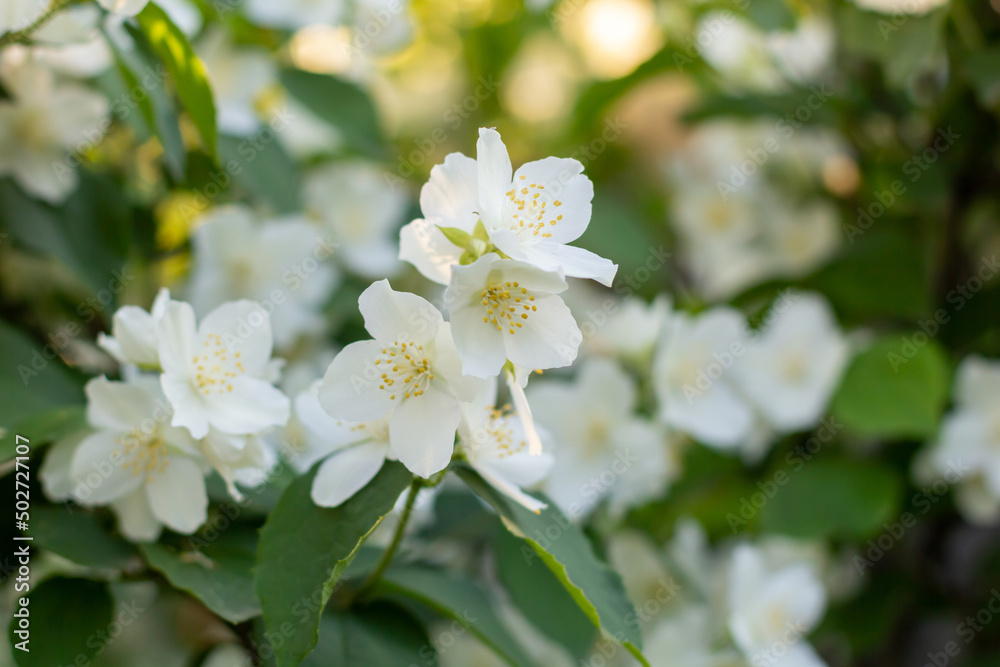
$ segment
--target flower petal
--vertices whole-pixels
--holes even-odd
[[[210,333],[221,337],[224,346],[231,351],[240,353],[242,362],[248,374],[255,376],[262,376],[271,357],[273,345],[273,336],[269,314],[257,303],[247,299],[223,304],[212,311],[202,321],[198,329],[198,338],[204,340]]]
[[[420,201],[421,210],[426,218],[434,218],[436,223],[443,226],[455,227],[471,233],[478,218],[476,212],[478,208],[477,161],[458,152],[447,155],[443,163],[432,168],[428,182],[421,188]]]
[[[195,316],[192,306],[185,302],[170,301],[164,308],[163,316],[157,323],[157,331],[160,363],[164,373],[179,378],[189,378],[192,374],[196,333]]]
[[[385,342],[393,341],[422,343],[433,339],[443,319],[440,311],[428,301],[412,293],[394,291],[387,280],[373,282],[359,297],[359,308],[365,320],[365,327],[375,340]]]
[[[175,377],[165,373],[160,376],[161,388],[174,409],[171,426],[187,428],[195,439],[201,439],[207,435],[209,428],[208,412],[203,395],[196,390],[188,379]]]
[[[85,438],[80,444],[73,457],[70,472],[75,484],[74,497],[83,505],[104,505],[137,489],[143,483],[143,477],[137,474],[133,475],[121,465],[124,460],[124,446],[119,440],[119,433],[107,430],[102,430]]]
[[[153,542],[157,540],[162,531],[163,525],[152,513],[145,489],[138,489],[128,495],[112,502],[110,506],[118,518],[118,526],[123,535],[133,542]]]
[[[593,185],[589,178],[582,173],[584,168],[580,162],[571,158],[548,157],[541,160],[530,162],[521,166],[514,175],[514,182],[519,188],[521,183],[541,185],[539,200],[546,201],[549,214],[561,216],[554,225],[546,225],[545,232],[552,235],[546,240],[559,244],[569,243],[580,237],[587,228],[591,219],[592,209],[591,204],[594,193]],[[513,213],[514,204],[509,199],[505,199],[508,212]]]
[[[203,472],[193,460],[177,456],[171,458],[165,469],[155,474],[146,485],[147,496],[153,516],[171,529],[184,534],[192,534],[206,521],[208,502]]]
[[[477,170],[479,203],[478,214],[488,228],[496,227],[499,223],[504,201],[506,200],[505,194],[510,188],[512,180],[512,168],[508,152],[499,135],[493,128],[480,128],[477,146]]]
[[[466,305],[451,311],[451,322],[454,342],[462,361],[462,374],[482,378],[493,378],[498,374],[506,361],[506,352],[502,333],[491,323],[483,321],[483,310],[477,302],[475,307]]]
[[[404,400],[397,408],[390,421],[390,436],[393,452],[404,465],[415,474],[426,478],[444,469],[450,461],[454,447],[455,433],[460,420],[460,411],[457,399],[430,386],[422,395]]]
[[[154,418],[155,398],[159,393],[154,384],[153,394],[148,383],[132,382],[113,382],[102,376],[90,380],[84,388],[88,399],[87,414],[89,423],[94,427],[126,432],[141,424],[145,420]]]
[[[310,496],[316,504],[323,507],[336,507],[351,497],[369,483],[383,466],[388,448],[384,443],[371,442],[347,448],[334,453],[322,463],[314,479]]]
[[[450,242],[438,228],[437,224],[443,224],[440,219],[417,219],[400,229],[400,245],[399,258],[414,265],[423,276],[439,284],[448,284],[451,276],[452,267],[459,264],[463,249]]]
[[[358,341],[347,346],[336,356],[326,372],[318,393],[320,404],[326,412],[335,418],[358,422],[378,419],[389,413],[396,404],[389,392],[379,389],[379,372],[373,362],[384,347],[376,341]]]
[[[273,426],[282,426],[287,423],[290,413],[290,401],[280,390],[264,380],[244,375],[233,379],[228,388],[221,393],[211,392],[205,399],[209,413],[209,422],[216,428],[226,433],[235,434],[252,434]]]
[[[546,241],[522,247],[519,258],[546,271],[559,271],[569,277],[594,280],[606,286],[611,286],[619,265],[586,249]]]
[[[547,504],[529,495],[513,484],[497,475],[487,466],[476,466],[474,463],[473,466],[483,479],[495,488],[536,514],[540,513],[542,509],[546,508]]]
[[[517,328],[512,335],[507,328],[503,334],[507,356],[514,364],[533,369],[561,368],[569,365],[575,360],[579,346],[582,341],[582,335],[569,309],[559,296],[544,296],[535,299],[534,304],[537,308],[523,322],[523,328]]]
[[[158,343],[156,322],[151,314],[141,308],[134,306],[124,306],[117,311],[113,318],[113,334],[121,349],[123,355],[129,362],[142,366],[150,366],[155,367],[159,365]]]

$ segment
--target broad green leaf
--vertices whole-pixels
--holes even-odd
[[[93,514],[79,507],[61,506],[36,506],[30,510],[30,533],[36,546],[46,549],[82,566],[106,570],[122,570],[141,564],[138,554],[127,542],[110,534]]]
[[[363,489],[337,508],[320,508],[313,503],[310,492],[316,468],[292,482],[282,496],[261,531],[255,575],[255,588],[260,601],[268,633],[283,640],[273,648],[278,667],[293,667],[300,664],[316,645],[320,615],[343,573],[362,543],[394,505],[399,496],[410,483],[412,476],[400,463],[387,462],[377,476]]]
[[[215,155],[217,142],[216,111],[211,87],[203,64],[197,57],[183,32],[173,23],[165,12],[151,1],[137,16],[139,26],[172,77],[180,101],[195,125],[209,154]]]
[[[377,157],[384,153],[384,141],[375,107],[366,92],[351,82],[329,75],[313,73],[295,69],[284,69],[280,76],[281,82],[293,96],[314,114],[336,128],[346,144],[361,152]]]
[[[236,181],[251,197],[265,201],[279,214],[293,213],[301,210],[299,177],[295,163],[284,150],[279,141],[272,141],[261,150],[256,149],[249,139],[222,134],[219,138],[219,162],[228,169],[234,167],[231,171]]]
[[[15,456],[17,443],[16,434],[28,439],[29,448],[34,451],[37,446],[50,443],[73,434],[87,429],[86,410],[85,405],[72,405],[67,407],[54,409],[23,420],[0,438],[0,463],[9,460]]]
[[[331,612],[323,615],[319,625],[319,642],[316,650],[301,663],[303,667],[408,667],[412,666],[433,667],[437,664],[437,653],[420,624],[402,609],[385,603],[379,603],[354,609],[349,612]]]
[[[28,653],[17,649],[17,644],[24,640],[14,632],[19,629],[19,618],[15,615],[8,628],[13,657],[19,667],[53,667],[65,665],[89,664],[103,644],[97,632],[106,631],[112,619],[113,603],[105,583],[78,578],[54,577],[37,585],[30,593],[27,609],[30,613]],[[85,662],[79,662],[81,656]]]
[[[930,436],[936,432],[947,398],[949,379],[948,362],[939,345],[921,331],[885,337],[854,358],[832,403],[832,414],[849,429],[865,436],[895,438],[920,438]]]
[[[141,551],[151,566],[165,575],[172,585],[191,594],[200,600],[213,612],[232,623],[238,623],[259,615],[260,605],[253,591],[253,573],[257,544],[256,532],[249,528],[231,525],[227,529],[219,531],[215,540],[198,538],[199,549],[180,549],[161,543],[141,545]]]
[[[520,550],[523,542],[504,529],[497,529],[494,543],[498,576],[514,602],[528,621],[552,639],[565,646],[577,660],[581,660],[589,654],[597,635],[594,626],[551,571],[546,568],[531,567]]]
[[[899,514],[898,502],[901,492],[900,480],[894,471],[873,462],[845,460],[813,460],[803,463],[802,468],[788,472],[788,482],[777,489],[761,508],[761,526],[765,532],[783,534],[805,539],[834,538],[855,539],[868,538],[882,530],[884,523],[891,521]]]
[[[553,572],[594,625],[608,637],[620,643],[642,663],[649,666],[640,651],[642,639],[635,609],[626,595],[621,577],[598,559],[584,534],[548,500],[549,506],[538,514],[533,513],[495,490],[469,468],[458,468],[458,474],[476,493],[495,508],[510,531],[525,541],[520,552],[531,567],[537,567],[536,558]]]
[[[412,598],[466,627],[508,663],[517,667],[528,667],[533,661],[496,615],[488,597],[476,582],[453,572],[445,572],[424,567],[394,567],[385,572],[375,592],[376,596],[394,594]]]
[[[8,430],[3,436],[5,443],[19,434],[32,439],[29,433],[18,433],[13,430],[18,425],[33,417],[39,416],[56,408],[82,403],[84,399],[81,380],[52,351],[52,343],[35,342],[7,323],[0,320],[0,396],[4,397],[0,404],[0,427]],[[2,451],[12,450],[13,442],[8,447],[6,443]]]

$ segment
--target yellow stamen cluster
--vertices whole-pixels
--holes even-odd
[[[417,345],[412,341],[400,343],[396,341],[390,346],[384,347],[373,363],[377,366],[384,366],[386,370],[381,374],[379,388],[390,393],[390,399],[396,400],[399,389],[403,390],[403,399],[423,395],[429,384],[435,377],[421,345]],[[402,385],[397,388],[396,383]]]
[[[543,230],[548,226],[556,226],[563,218],[562,214],[553,214],[553,209],[561,206],[562,202],[558,200],[548,202],[547,197],[543,197],[544,185],[532,183],[527,185],[516,186],[506,193],[506,197],[516,206],[511,223],[511,229],[519,235],[528,232],[534,237],[550,238],[552,234]],[[520,175],[519,180],[526,180],[526,176]],[[553,208],[547,208],[550,202]]]
[[[114,450],[111,455],[116,458],[121,456],[125,458],[120,465],[133,476],[145,475],[146,482],[151,481],[154,473],[162,473],[169,465],[169,458],[167,448],[162,439],[156,434],[145,433],[138,425],[130,431],[119,435],[116,440],[123,448]]]
[[[199,391],[208,397],[214,389],[218,394],[222,394],[233,391],[231,380],[246,371],[241,359],[241,352],[232,352],[223,342],[221,336],[214,334],[208,334],[204,341],[202,354],[194,356],[193,363],[196,369],[195,382]]]
[[[527,320],[530,313],[537,311],[537,306],[533,304],[535,297],[528,294],[528,290],[520,286],[518,282],[507,281],[503,283],[495,283],[481,291],[481,305],[485,307],[486,313],[483,318],[483,322],[493,324],[497,330],[503,332],[505,328],[509,334],[514,334],[518,328],[523,328],[523,320]]]
[[[513,430],[510,425],[510,405],[502,408],[491,408],[488,416],[483,425],[485,440],[494,444],[496,449],[495,454],[496,458],[505,458],[521,452],[527,447],[527,442],[523,439],[515,441]]]

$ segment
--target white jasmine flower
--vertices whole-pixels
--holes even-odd
[[[459,264],[466,249],[453,245],[439,228],[454,228],[472,236],[478,221],[482,221],[490,243],[510,258],[529,263],[545,271],[560,272],[568,277],[590,278],[610,286],[618,266],[586,250],[566,245],[580,237],[590,222],[593,187],[577,160],[550,157],[523,165],[513,174],[506,148],[495,130],[481,127],[476,160],[454,153],[432,170],[430,179],[421,192],[421,208],[425,217],[408,224],[401,232],[400,258],[411,262],[428,278],[442,284],[448,284],[452,265]],[[478,257],[486,248],[481,239],[473,238],[470,242]]]
[[[207,315],[197,328],[194,311],[188,303],[170,301],[158,323],[159,355],[163,371],[161,381],[164,392],[174,408],[173,425],[186,427],[196,439],[205,438],[211,427],[228,434],[245,435],[257,433],[269,427],[285,425],[289,416],[289,400],[266,379],[273,372],[269,365],[273,342],[269,316],[257,303],[245,300],[222,305]]]
[[[198,443],[200,450],[213,469],[215,469],[226,483],[228,491],[233,498],[239,500],[243,498],[236,485],[237,481],[252,488],[259,486],[266,481],[268,472],[272,469],[278,458],[259,435],[233,435],[210,428],[207,436]]]
[[[749,545],[739,545],[733,553],[729,572],[728,625],[735,643],[751,663],[768,659],[785,667],[808,667],[824,665],[808,644],[805,637],[820,622],[826,606],[826,593],[815,571],[806,564],[793,564],[774,569],[769,567],[761,551]]]
[[[454,339],[463,363],[463,373],[477,377],[487,378],[496,376],[508,359],[515,365],[532,369],[547,369],[569,366],[575,358],[582,336],[569,309],[557,294],[567,290],[567,284],[560,275],[540,270],[523,262],[501,259],[496,253],[487,253],[471,264],[454,268],[443,300],[448,306]]]
[[[401,267],[396,233],[406,211],[408,202],[404,193],[389,186],[381,170],[372,164],[364,162],[330,163],[313,170],[307,177],[304,186],[305,208],[311,215],[321,220],[337,245],[338,256],[350,270],[365,277],[374,278],[394,275]]]
[[[352,343],[339,353],[327,371],[319,391],[320,404],[332,417],[354,422],[374,421],[390,415],[389,433],[392,449],[405,466],[416,474],[427,477],[445,468],[451,459],[456,431],[460,418],[459,401],[473,399],[479,386],[476,378],[462,376],[460,357],[451,336],[451,329],[437,309],[423,298],[407,293],[393,291],[385,279],[374,283],[360,296],[359,305],[367,330],[374,339]]]
[[[732,368],[746,351],[745,320],[739,312],[729,308],[719,307],[695,316],[678,313],[671,318],[665,330],[653,364],[653,383],[660,405],[660,417],[667,425],[678,429],[711,446],[726,449],[739,447],[750,433],[754,424],[753,411],[744,396],[738,390]]]
[[[581,321],[590,320],[593,324],[593,332],[588,336],[586,331],[584,343],[587,352],[595,354],[616,355],[627,361],[647,367],[662,331],[671,313],[670,299],[661,293],[651,303],[639,297],[629,296],[618,302],[603,320],[595,320],[591,310],[584,315],[578,315]],[[606,304],[608,296],[601,295]],[[587,328],[586,322],[583,328]]]
[[[333,242],[323,236],[319,229],[302,219],[288,218],[259,222],[251,209],[237,205],[218,208],[206,214],[193,234],[194,266],[188,292],[196,312],[201,315],[224,302],[243,298],[258,301],[272,311],[275,345],[286,350],[302,336],[319,334],[326,324],[318,311],[338,281],[338,274],[329,259],[333,250]]]
[[[91,380],[86,387],[88,402],[88,421],[98,431],[83,440],[76,449],[71,466],[71,475],[76,485],[73,497],[83,505],[106,505],[113,502],[118,510],[131,503],[137,507],[123,522],[122,530],[128,534],[138,534],[144,539],[155,539],[161,524],[181,533],[191,534],[205,521],[208,504],[204,480],[205,462],[187,431],[170,425],[171,409],[154,378],[140,378],[129,383],[111,382],[102,377]]]
[[[344,13],[346,8],[344,0],[287,0],[280,2],[269,0],[247,0],[245,10],[250,20],[260,25],[275,28],[296,29],[315,24],[336,24]]]
[[[545,486],[546,491],[560,507],[577,517],[587,513],[605,496],[616,493],[618,485],[629,486],[637,474],[660,477],[652,486],[665,487],[668,468],[665,439],[659,430],[634,414],[637,398],[634,382],[612,359],[592,358],[584,363],[575,382],[551,381],[533,383],[526,392],[538,423],[551,433],[555,444],[553,453],[558,464],[553,469]],[[620,503],[624,504],[628,494],[624,491]]]
[[[386,417],[367,422],[348,422],[332,417],[321,408],[318,396],[320,380],[295,398],[295,413],[304,428],[314,440],[323,444],[315,449],[318,456],[311,456],[315,461],[327,457],[318,470],[313,482],[311,496],[316,504],[325,507],[336,507],[351,497],[370,482],[382,467],[386,459],[396,460],[390,446],[389,427],[390,420]]]
[[[25,192],[53,204],[60,203],[75,189],[78,179],[68,160],[64,159],[67,149],[90,148],[89,135],[100,135],[101,122],[106,122],[110,107],[104,97],[76,84],[57,84],[51,71],[29,60],[23,50],[15,53],[8,50],[0,62],[0,80],[10,95],[10,99],[0,100],[0,175],[10,175]]]
[[[821,296],[812,294],[785,294],[773,306],[748,348],[743,360],[736,367],[735,377],[741,384],[745,394],[762,413],[767,422],[781,433],[807,429],[818,422],[837,386],[847,361],[848,353],[847,341],[838,329],[835,318],[828,304]]]
[[[949,483],[958,485],[956,499],[963,514],[977,523],[991,523],[1000,513],[1000,409],[1000,362],[971,355],[962,361],[957,370],[953,391],[954,407],[943,419],[939,436],[926,455],[925,465],[929,468],[923,476],[927,481],[944,478]]]
[[[460,442],[470,464],[486,482],[535,513],[547,506],[535,498],[523,492],[521,488],[534,486],[547,475],[553,464],[553,457],[547,453],[531,454],[521,416],[496,406],[498,381],[494,378],[481,384],[480,390],[471,402],[461,404],[462,416],[458,431]]]
[[[116,311],[112,319],[112,337],[102,333],[97,338],[98,345],[107,352],[121,364],[130,364],[149,369],[156,369],[160,368],[158,345],[157,324],[164,314],[170,296],[168,288],[161,288],[156,297],[149,312],[137,306],[123,306]]]

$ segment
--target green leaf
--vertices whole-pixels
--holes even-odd
[[[211,89],[204,66],[195,53],[183,32],[173,23],[165,12],[151,1],[136,17],[142,31],[171,75],[180,101],[191,118],[201,137],[205,148],[212,155],[216,154],[217,133],[216,124],[216,110]]]
[[[303,667],[407,667],[415,665],[430,667],[437,665],[437,654],[420,624],[402,609],[384,603],[380,603],[344,612],[332,612],[323,615],[319,625],[319,642],[316,650],[301,663]]]
[[[471,489],[495,508],[510,531],[525,542],[521,548],[521,554],[533,568],[535,556],[552,571],[591,621],[606,636],[620,643],[644,665],[649,666],[640,651],[642,639],[636,612],[625,592],[621,577],[598,559],[584,534],[548,500],[541,496],[550,505],[538,514],[533,513],[495,490],[470,469],[460,468],[456,471]]]
[[[868,538],[882,530],[883,524],[897,516],[901,485],[899,478],[891,469],[872,462],[847,460],[815,460],[804,462],[800,470],[789,472],[788,480],[761,509],[761,524],[764,532],[779,533],[805,539],[833,538],[856,539]]]
[[[141,545],[140,549],[151,566],[165,575],[172,585],[191,594],[201,601],[213,612],[232,623],[239,623],[261,614],[260,605],[253,591],[253,570],[257,546],[257,537],[254,530],[230,525],[228,529],[218,532],[215,540],[209,541],[205,538],[191,539],[201,547],[194,550],[183,550],[161,543]]]
[[[374,157],[381,157],[384,152],[384,141],[375,107],[366,92],[353,83],[329,75],[312,73],[294,69],[283,69],[280,75],[281,82],[289,92],[313,113],[337,129],[345,143],[356,150]]]
[[[54,577],[36,586],[29,596],[30,629],[29,652],[18,650],[15,645],[24,640],[16,634],[19,620],[16,616],[10,621],[9,636],[15,662],[21,667],[51,667],[65,665],[88,664],[103,645],[98,632],[106,633],[112,619],[113,603],[105,584],[85,579]],[[79,662],[81,655],[86,662]]]
[[[864,436],[894,438],[924,438],[936,432],[947,398],[949,382],[948,362],[940,346],[921,332],[884,338],[857,356],[850,365],[832,404],[832,414],[848,428]]]
[[[233,165],[231,172],[241,187],[253,197],[264,200],[279,214],[293,213],[301,210],[299,176],[295,162],[289,157],[278,141],[272,141],[262,150],[255,150],[248,139],[222,134],[219,138],[219,152],[220,162],[225,166]]]
[[[72,405],[72,406],[50,410],[23,420],[10,430],[0,441],[0,463],[12,459],[16,453],[16,435],[21,435],[28,439],[30,448],[34,451],[36,446],[53,442],[88,428],[86,417],[86,408],[82,405]]]
[[[362,543],[394,505],[413,477],[400,463],[387,462],[377,476],[363,489],[337,508],[320,508],[313,503],[310,493],[317,466],[308,474],[298,478],[289,485],[261,530],[254,587],[259,597],[268,633],[282,638],[282,642],[273,648],[278,667],[295,667],[316,647],[320,615],[341,576]]]
[[[135,550],[125,541],[112,535],[104,528],[93,514],[81,508],[71,511],[68,506],[38,506],[32,508],[30,514],[30,533],[33,537],[35,545],[57,554],[73,562],[86,567],[105,570],[124,570],[141,563]]]
[[[13,450],[13,441],[17,434],[30,438],[32,434],[16,432],[14,428],[32,417],[36,417],[59,407],[82,403],[84,399],[81,379],[68,368],[57,356],[50,358],[46,352],[50,350],[45,343],[36,343],[6,322],[0,321],[0,396],[4,397],[0,404],[0,428],[6,429],[4,451]]]
[[[542,632],[568,649],[576,660],[582,660],[589,654],[597,634],[593,625],[552,572],[546,568],[532,567],[520,551],[523,542],[505,530],[499,529],[494,543],[498,575],[505,588],[526,619]]]
[[[508,663],[517,667],[533,665],[533,661],[496,615],[488,597],[475,581],[452,572],[445,572],[423,567],[398,567],[387,570],[376,588],[375,595],[396,594],[412,598],[436,611],[449,617],[468,629]]]

